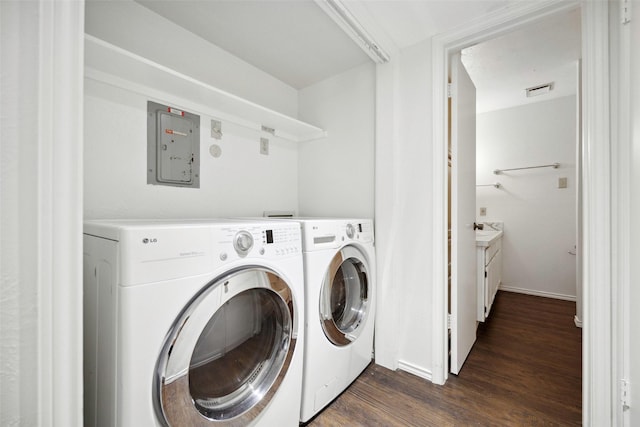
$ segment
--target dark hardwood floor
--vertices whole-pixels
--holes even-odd
[[[313,427],[336,426],[564,426],[581,425],[581,330],[574,325],[575,303],[507,292],[499,292],[489,320],[479,326],[476,343],[459,375],[451,375],[443,387],[401,371],[396,372],[371,364],[355,382],[329,406],[306,425]]]

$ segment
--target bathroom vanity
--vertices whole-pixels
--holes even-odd
[[[481,230],[476,230],[477,266],[478,275],[477,280],[478,297],[477,310],[477,320],[483,322],[488,317],[499,286],[501,282],[502,274],[502,239],[503,233],[501,224],[493,225],[496,229],[486,226]]]

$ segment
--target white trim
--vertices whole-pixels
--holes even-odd
[[[611,161],[613,173],[611,177],[612,235],[612,272],[612,306],[613,320],[612,349],[614,350],[612,378],[613,402],[622,402],[621,388],[618,384],[621,379],[630,378],[630,326],[631,244],[631,171],[633,155],[631,144],[631,113],[632,109],[631,90],[631,62],[630,53],[635,47],[632,42],[629,22],[623,23],[617,19],[612,19],[610,32],[611,76],[615,76],[611,81],[611,115],[613,119],[611,125]],[[612,425],[630,426],[630,411],[623,411],[623,404],[614,404]],[[613,17],[620,15],[624,17],[623,10],[628,7],[622,2],[610,3],[610,12]]]
[[[576,326],[577,327],[582,328],[583,326],[582,322],[576,314],[574,317],[574,323]]]
[[[406,361],[398,360],[398,369],[409,373],[432,382],[432,372],[425,368]]]
[[[576,296],[543,291],[515,287],[500,285],[498,290],[509,292],[529,295],[555,299],[576,302]]]
[[[583,426],[611,426],[613,414],[613,385],[615,381],[612,377],[612,289],[615,285],[611,281],[611,208],[610,123],[608,2],[596,1],[585,1],[582,7],[583,58],[583,130],[584,143],[583,162],[583,226],[584,230],[583,249],[583,302]]]
[[[36,178],[38,189],[38,329],[39,333],[38,366],[38,425],[82,425],[82,380],[83,376],[82,365],[82,239],[83,91],[83,62],[84,2],[51,1],[40,0],[38,138],[39,169]]]
[[[446,91],[448,59],[451,54],[468,46],[497,37],[512,30],[551,15],[577,8],[580,3],[576,1],[553,0],[555,1],[522,2],[488,16],[484,16],[459,28],[432,38],[433,134],[433,271],[432,280],[433,285],[432,352],[432,374],[434,383],[442,384],[446,381],[448,374],[447,360],[448,356],[447,323],[447,260],[445,255],[447,251],[447,176],[446,163],[447,145],[446,134],[447,124]]]
[[[353,14],[342,0],[315,0],[315,3],[351,38],[375,63],[382,64],[389,62],[390,58],[389,54],[373,38]]]

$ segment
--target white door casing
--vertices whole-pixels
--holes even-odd
[[[474,226],[475,217],[476,109],[475,87],[461,61],[460,53],[455,53],[451,60],[451,149],[452,159],[451,182],[451,226],[452,238],[451,261],[452,265],[451,288],[451,361],[450,372],[458,374],[476,339],[476,313],[477,295],[475,231]]]

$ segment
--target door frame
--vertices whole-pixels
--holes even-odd
[[[611,223],[611,189],[609,101],[609,25],[608,2],[590,1],[553,1],[527,2],[472,22],[465,26],[434,37],[432,43],[433,131],[433,261],[432,380],[435,384],[445,384],[448,375],[447,280],[447,130],[446,86],[450,53],[496,37],[554,14],[580,8],[582,13],[582,54],[583,58],[582,101],[584,151],[582,160],[583,204],[583,261],[583,424],[588,425],[609,425],[616,412],[613,406],[615,394],[612,378],[614,371],[612,341],[612,297],[615,285],[611,279],[611,229],[601,225]]]

